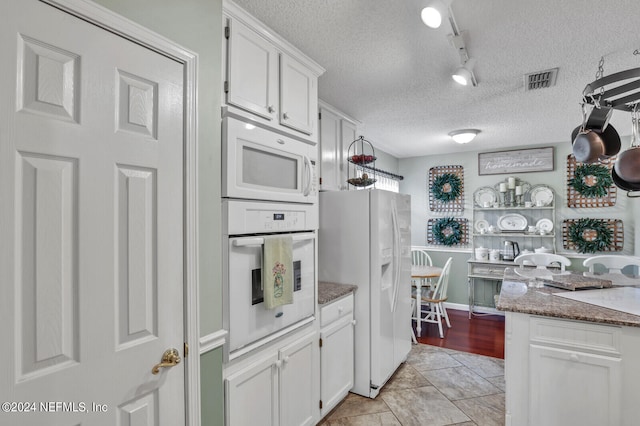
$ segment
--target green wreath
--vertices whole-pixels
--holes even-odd
[[[462,233],[461,224],[452,217],[440,218],[435,221],[432,230],[433,235],[437,243],[449,246],[459,244],[462,239]]]
[[[434,198],[442,202],[447,203],[453,201],[460,195],[462,187],[462,183],[459,177],[451,173],[445,173],[435,178],[432,185],[432,191]],[[445,191],[444,188],[447,183],[449,186],[449,191]]]
[[[611,230],[607,225],[606,221],[597,219],[582,218],[576,221],[571,224],[568,231],[569,240],[573,242],[580,253],[594,253],[598,251],[602,251],[608,247],[611,243],[613,238],[613,234]],[[584,237],[584,232],[588,230],[595,231],[597,234],[596,238],[592,240],[586,240]]]
[[[608,188],[614,184],[608,168],[604,166],[596,164],[584,164],[577,167],[573,178],[569,180],[569,185],[575,189],[579,193],[585,197],[591,198],[607,196]],[[586,178],[591,176],[595,179],[595,183],[591,186],[584,182]]]

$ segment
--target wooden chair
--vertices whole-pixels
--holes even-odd
[[[555,254],[545,253],[528,253],[519,255],[514,261],[514,263],[520,266],[533,265],[540,269],[546,269],[547,267],[556,265],[560,267],[561,271],[564,271],[566,266],[571,266],[571,260],[563,256]]]
[[[449,257],[444,266],[441,274],[433,289],[426,292],[419,302],[413,296],[412,305],[412,312],[416,312],[416,303],[421,303],[420,318],[413,317],[412,319],[419,321],[438,324],[439,334],[440,338],[444,338],[442,323],[443,317],[449,329],[451,325],[446,309],[443,304],[447,299],[447,293],[452,257]]]
[[[597,275],[600,278],[611,280],[613,285],[621,286],[630,285],[640,285],[640,278],[638,274],[640,270],[640,257],[617,255],[600,255],[590,257],[584,260],[583,266],[590,268],[588,274],[594,274],[596,271],[596,265],[601,265],[605,272]],[[628,267],[636,266],[635,276],[626,275],[621,271]]]

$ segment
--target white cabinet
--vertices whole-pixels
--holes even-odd
[[[318,112],[318,94],[317,81],[324,69],[245,11],[230,1],[224,1],[223,5],[226,45],[224,90],[226,95],[224,101],[231,111],[282,133],[289,134],[316,143],[318,138],[317,120]]]
[[[547,426],[576,424],[585,425],[635,425],[640,411],[635,397],[640,391],[640,384],[637,379],[640,368],[636,365],[640,350],[640,329],[636,327],[625,327],[534,316],[520,313],[507,312],[505,328],[506,425],[543,425]]]
[[[349,146],[357,137],[359,123],[324,102],[320,101],[319,105],[320,115],[320,156],[321,160],[320,167],[320,190],[343,190],[347,189],[347,169],[348,165],[347,158]]]
[[[267,120],[277,120],[278,102],[278,52],[272,44],[239,20],[229,21],[228,54],[228,67],[225,88],[228,104],[236,106],[253,113]]]
[[[280,112],[279,116],[280,124],[309,135],[315,133],[318,114],[317,76],[312,73],[309,69],[296,60],[289,56],[282,54],[280,56]]]
[[[280,347],[272,347],[262,351],[253,357],[234,366],[234,371],[225,378],[225,417],[227,426],[254,425],[258,423],[262,425],[280,425],[287,426],[314,425],[318,418],[319,382],[319,354],[317,343],[317,332],[313,331]]]
[[[354,304],[353,293],[342,298],[322,306],[320,312],[321,327],[320,334],[321,343],[320,352],[320,387],[321,413],[322,417],[331,411],[348,393],[354,384],[354,337],[355,321],[353,317],[353,308]]]

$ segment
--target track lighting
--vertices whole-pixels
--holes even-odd
[[[452,77],[455,82],[464,86],[470,85],[475,86],[477,85],[477,81],[473,72],[473,68],[475,64],[475,59],[468,59],[463,65],[458,68],[452,75]]]
[[[449,14],[449,6],[452,0],[434,0],[428,4],[428,6],[422,9],[421,16],[423,23],[429,27],[434,29],[439,28],[442,22],[444,16]]]
[[[463,129],[461,130],[453,131],[448,134],[456,143],[463,144],[468,143],[472,141],[481,130],[475,129]]]

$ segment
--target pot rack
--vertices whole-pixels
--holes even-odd
[[[597,108],[604,106],[623,111],[632,112],[636,104],[640,102],[640,68],[633,68],[599,78],[588,84],[583,91],[583,98],[586,103],[593,105]]]
[[[604,121],[603,129],[607,124],[613,109],[634,113],[640,104],[640,68],[633,68],[605,76],[602,76],[602,67],[604,60],[601,58],[597,75],[596,80],[586,85],[583,91],[583,103],[595,106],[591,113],[596,115],[596,118],[602,118]],[[627,196],[631,198],[636,198],[640,197],[640,190],[632,189],[628,188],[616,181],[617,175],[614,174],[612,168],[612,174],[616,185],[627,192]],[[597,117],[601,115],[605,117]]]

